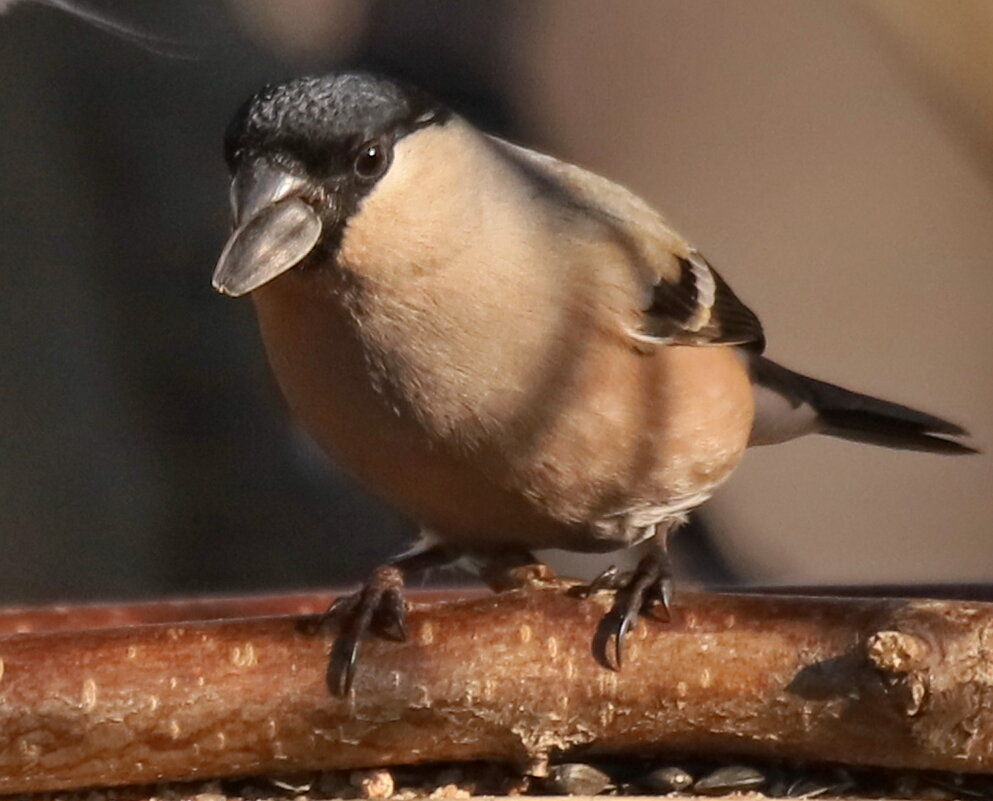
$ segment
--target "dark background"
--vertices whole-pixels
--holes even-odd
[[[301,588],[355,579],[406,544],[415,529],[349,482],[288,419],[265,364],[250,302],[215,296],[209,278],[227,232],[227,181],[219,144],[230,114],[245,97],[266,82],[346,66],[372,66],[426,85],[484,127],[589,166],[630,185],[674,218],[766,322],[771,354],[804,371],[938,412],[968,425],[987,448],[993,433],[990,312],[993,295],[993,97],[986,90],[993,18],[990,4],[963,2],[937,25],[927,3],[669,2],[456,2],[159,0],[88,4],[166,38],[192,59],[156,55],[43,5],[19,2],[0,17],[0,532],[0,601],[9,602]],[[740,579],[792,582],[985,579],[992,570],[993,461],[987,456],[951,460],[814,440],[755,453],[708,509],[709,540]],[[715,554],[686,572],[712,576],[724,569]]]

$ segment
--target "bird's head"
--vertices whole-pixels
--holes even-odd
[[[231,203],[233,230],[214,271],[213,286],[219,291],[236,297],[250,292],[296,266],[320,245],[333,246],[351,215],[393,165],[395,146],[402,138],[428,126],[444,123],[450,113],[443,105],[418,89],[367,73],[342,73],[297,79],[263,88],[241,106],[228,128],[225,140],[225,156],[232,174]]]

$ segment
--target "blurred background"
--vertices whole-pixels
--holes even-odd
[[[765,323],[771,357],[803,372],[940,414],[968,426],[985,455],[956,459],[881,450],[819,438],[753,451],[679,544],[686,580],[786,583],[993,580],[993,329],[993,5],[985,0],[725,3],[721,0],[490,0],[145,0],[79,4],[166,39],[182,57],[159,56],[41,3],[0,4],[0,299],[0,603],[292,589],[355,581],[413,537],[413,525],[383,507],[333,466],[288,419],[266,365],[250,302],[213,295],[209,278],[229,227],[222,133],[236,105],[265,82],[348,66],[371,66],[425,85],[483,127],[602,172],[644,195],[705,253]]]

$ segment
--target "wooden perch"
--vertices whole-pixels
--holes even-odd
[[[679,593],[672,624],[643,618],[631,636],[620,673],[605,669],[593,656],[591,643],[610,596],[582,600],[553,591],[534,590],[413,606],[407,643],[371,639],[364,644],[354,691],[346,700],[331,696],[325,676],[333,633],[312,633],[313,617],[294,616],[164,623],[4,636],[0,640],[0,792],[9,793],[317,769],[338,769],[431,761],[502,760],[540,772],[547,758],[662,754],[737,755],[909,768],[993,772],[993,666],[987,654],[993,631],[993,606],[980,603],[697,594]]]

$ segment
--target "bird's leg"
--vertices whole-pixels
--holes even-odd
[[[449,549],[436,545],[405,553],[376,568],[370,580],[356,593],[336,599],[322,617],[321,624],[333,619],[341,620],[339,632],[334,644],[328,669],[328,681],[333,694],[345,696],[353,685],[360,641],[371,629],[382,635],[401,641],[407,638],[406,607],[402,592],[405,574],[451,563],[458,556]]]
[[[601,624],[601,634],[605,635],[604,644],[611,634],[614,639],[614,669],[620,669],[622,662],[623,641],[639,615],[660,605],[666,620],[670,619],[670,608],[673,588],[671,564],[668,552],[668,537],[671,526],[659,528],[648,541],[649,549],[633,571],[625,574],[609,567],[591,583],[590,590],[616,589],[616,596],[613,606]]]

